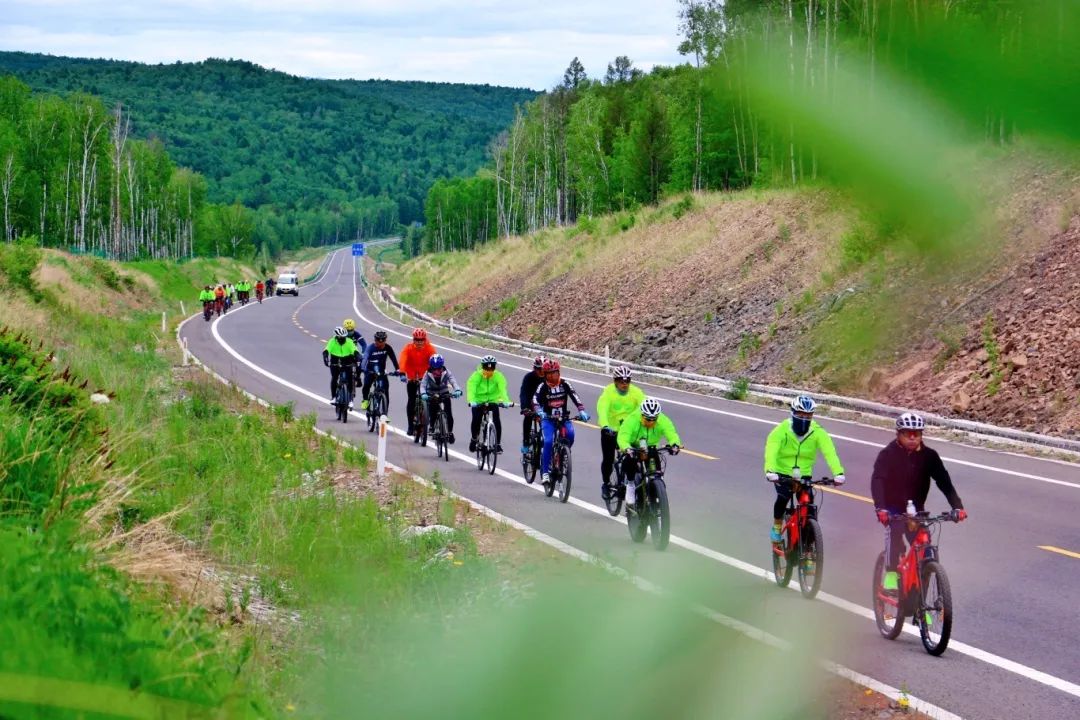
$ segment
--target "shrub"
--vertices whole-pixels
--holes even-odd
[[[695,201],[693,196],[688,194],[672,205],[671,211],[674,218],[679,219],[684,215],[695,207]]]
[[[733,381],[730,389],[727,393],[727,398],[734,400],[745,400],[749,390],[750,379],[744,376],[740,376]]]
[[[13,285],[24,290],[36,299],[39,295],[37,285],[33,278],[33,274],[41,262],[42,254],[36,236],[25,236],[11,243],[4,245],[0,245],[0,269],[7,277],[9,282]]]

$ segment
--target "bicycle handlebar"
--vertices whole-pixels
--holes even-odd
[[[806,485],[831,486],[836,484],[834,479],[830,477],[823,477],[816,480],[809,477],[805,478],[801,478],[794,481]],[[793,476],[779,474],[777,480],[768,480],[775,484],[781,482],[794,480]]]
[[[949,510],[951,511],[932,514],[924,511],[913,514],[903,513],[888,513],[890,518],[903,517],[927,524],[932,523],[949,521],[952,522],[959,522],[958,515],[956,510]]]

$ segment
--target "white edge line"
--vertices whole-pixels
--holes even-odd
[[[656,584],[564,542],[532,527],[454,492],[444,486],[438,489],[449,497],[467,504],[473,509],[492,519],[516,529],[533,539],[580,561],[597,566],[609,573],[629,582],[639,589],[661,597],[668,597],[669,593]],[[894,701],[906,698],[911,708],[936,720],[963,720],[960,716],[840,664],[825,660],[817,660],[817,664],[828,672],[879,693]],[[703,617],[772,647],[786,651],[791,649],[790,643],[754,626],[701,605],[693,605],[692,610]],[[235,384],[211,369],[189,351],[190,357],[205,371],[225,385],[236,390],[264,407],[270,407],[270,403]],[[388,461],[385,466],[426,487],[435,488],[433,483]],[[356,446],[320,428],[312,427],[316,432],[347,448],[359,450]],[[222,340],[217,332],[215,320],[213,329],[215,337],[224,348],[253,369],[261,370],[236,353]],[[264,371],[265,375],[284,385],[314,397],[316,396]],[[377,458],[364,449],[365,454],[372,462]],[[177,326],[178,339],[181,328],[189,318]],[[400,429],[392,428],[395,433],[406,435]],[[468,459],[460,453],[453,451],[461,459]]]
[[[951,640],[950,647],[954,650],[999,668],[1080,698],[1080,685],[959,641]],[[671,543],[702,556],[759,577],[769,577],[772,573],[767,570],[672,534]],[[217,325],[226,316],[220,316],[211,325],[212,333],[217,341],[229,354],[256,372],[320,403],[327,403],[324,398],[277,376],[251,362],[236,351],[220,336]],[[816,599],[864,618],[873,619],[873,611],[833,594],[821,592]],[[605,509],[571,496],[568,503],[622,524],[627,523],[623,517],[612,518]],[[500,476],[541,493],[543,489],[536,485],[527,485],[523,479],[498,467],[495,472]],[[448,447],[448,452],[458,459],[471,464],[474,459]],[[406,436],[404,430],[388,425],[390,432]],[[356,304],[356,286],[353,282],[353,309],[360,314]],[[917,631],[905,624],[904,633],[911,635],[918,635]],[[211,370],[207,370],[227,385],[233,384]],[[351,416],[362,418],[358,412],[350,411]],[[789,586],[789,591],[798,592],[797,588]],[[186,320],[177,327],[178,338],[180,329]]]
[[[944,456],[941,458],[951,463],[998,473],[1076,489],[1080,489],[1080,483],[1076,483],[992,466],[950,457]],[[762,424],[775,425],[776,419],[760,418],[740,413],[697,405],[693,403],[656,395],[661,400],[666,403]],[[872,447],[882,447],[882,442],[870,441],[839,434],[829,434],[835,439]],[[374,327],[382,327],[382,323],[374,323],[361,312],[356,303],[355,262],[353,271],[354,299],[353,309],[361,319]],[[461,344],[473,345],[469,342],[432,331],[428,334]],[[579,378],[573,383],[603,389],[604,385]],[[882,432],[882,428],[869,425],[864,425],[855,421],[836,419],[839,421]],[[378,312],[390,321],[405,324],[385,314],[373,299],[372,304]],[[505,366],[528,372],[532,368],[503,362]],[[478,359],[480,355],[467,352],[454,348],[453,352]],[[389,328],[390,333],[407,339],[408,335]],[[520,358],[522,357],[506,350],[498,350],[501,354]],[[1060,461],[1054,461],[1075,468],[1076,464]],[[973,449],[991,452],[983,448],[964,446]],[[697,394],[690,391],[675,389],[679,392]],[[953,444],[945,439],[939,442]],[[1025,458],[1035,460],[1040,458]]]

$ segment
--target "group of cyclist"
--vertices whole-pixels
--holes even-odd
[[[886,567],[882,583],[885,592],[897,592],[897,568],[906,540],[911,543],[912,535],[904,515],[910,500],[917,512],[923,512],[932,479],[945,496],[958,522],[968,516],[938,453],[923,442],[925,419],[913,413],[904,413],[895,420],[896,437],[878,453],[871,477],[871,490],[877,519],[885,528]],[[411,343],[402,351],[400,365],[383,329],[375,332],[373,344],[367,346],[351,318],[337,328],[322,355],[331,372],[331,399],[344,369],[348,382],[354,382],[350,367],[357,366],[364,379],[362,408],[366,409],[371,383],[386,372],[388,362],[407,383],[408,434],[415,435],[421,429],[414,426],[418,401],[427,403],[430,423],[440,403],[447,417],[450,443],[454,443],[451,398],[463,395],[461,387],[422,327],[414,329]],[[637,466],[633,453],[643,440],[650,448],[665,440],[676,455],[683,445],[675,426],[656,398],[649,397],[633,382],[631,369],[621,366],[614,369],[611,383],[604,388],[597,403],[597,419],[601,432],[601,493],[606,501],[614,493],[624,494],[628,504],[632,504]],[[829,433],[814,419],[817,404],[809,395],[799,395],[790,402],[790,416],[776,425],[766,437],[764,448],[764,475],[775,486],[770,541],[781,543],[781,522],[790,497],[811,475],[819,454],[833,473],[835,486],[845,485],[845,472]],[[562,377],[559,361],[539,355],[521,381],[518,398],[522,417],[522,455],[532,452],[534,427],[542,434],[541,473],[543,484],[549,485],[554,434],[562,431],[565,444],[574,445],[574,419],[586,422],[591,418],[572,384]],[[502,424],[498,408],[511,406],[506,380],[493,355],[485,355],[466,383],[464,394],[472,412],[469,451],[475,452],[484,411],[491,410],[497,440],[496,451],[502,453]],[[623,483],[611,482],[617,455],[621,455]]]
[[[211,314],[221,315],[226,313],[236,301],[243,305],[250,301],[253,289],[257,300],[260,304],[266,296],[273,293],[274,279],[268,278],[265,282],[259,278],[254,284],[249,280],[244,278],[234,284],[223,282],[213,285],[207,284],[199,293],[198,299],[202,303],[205,316],[208,320]]]

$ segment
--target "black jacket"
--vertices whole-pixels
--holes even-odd
[[[519,405],[522,410],[531,410],[533,398],[538,387],[544,380],[544,376],[538,376],[534,370],[525,375],[522,381],[519,394]]]
[[[911,452],[904,449],[896,439],[880,451],[875,462],[872,476],[871,489],[875,507],[897,513],[904,512],[909,499],[913,500],[917,511],[922,511],[929,492],[931,478],[935,481],[953,509],[963,508],[963,504],[955,489],[938,453],[924,444],[919,451]]]

